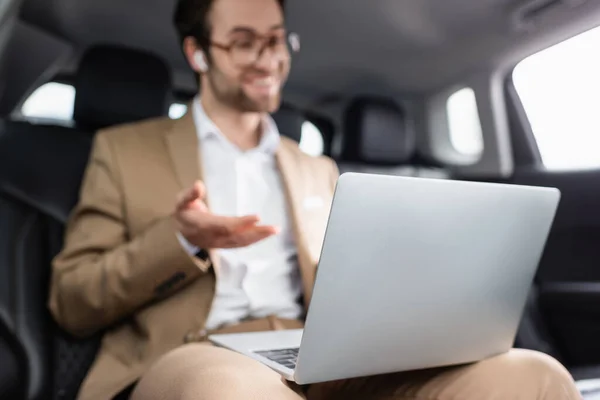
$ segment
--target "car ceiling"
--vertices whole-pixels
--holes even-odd
[[[539,20],[528,27],[515,23],[517,10],[530,4],[543,5],[551,0],[287,0],[288,26],[302,36],[302,51],[295,60],[288,88],[316,99],[326,96],[350,94],[368,89],[407,93],[431,91],[459,80],[466,75],[494,65],[513,63],[534,52],[600,23],[600,1],[564,0],[540,15]],[[65,72],[76,65],[78,53],[94,43],[117,43],[154,51],[170,62],[175,74],[175,85],[181,89],[194,89],[193,76],[182,57],[171,21],[175,0],[25,0],[21,18],[71,42],[78,51]]]

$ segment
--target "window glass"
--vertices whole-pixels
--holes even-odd
[[[170,106],[169,113],[169,117],[172,119],[178,119],[182,117],[187,111],[187,105],[179,103],[175,103]]]
[[[45,118],[64,121],[68,121],[72,120],[73,114],[73,108],[75,97],[75,90],[73,86],[56,82],[52,82],[43,85],[34,91],[24,103],[21,109],[21,113],[24,117],[35,118]]]
[[[449,127],[450,140],[455,150],[463,155],[472,156],[480,156],[483,150],[483,140],[482,131],[475,94],[471,88],[464,88],[449,96],[447,103],[447,112]]]
[[[323,136],[319,129],[310,121],[304,121],[302,128],[301,139],[299,145],[300,149],[306,153],[314,156],[318,156],[323,154],[324,148],[324,141]]]
[[[596,28],[531,56],[520,62],[513,72],[513,81],[528,118],[544,164],[546,168],[556,170],[582,169],[600,167],[600,115],[598,108],[600,93],[600,58],[597,54],[597,50],[600,46],[600,28]]]

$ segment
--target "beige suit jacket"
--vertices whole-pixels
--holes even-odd
[[[77,205],[67,227],[64,250],[54,259],[49,307],[57,322],[68,332],[83,337],[99,331],[105,332],[100,351],[80,391],[79,399],[108,399],[138,379],[156,359],[184,343],[189,335],[202,329],[211,306],[219,273],[218,259],[212,255],[207,261],[188,256],[176,238],[172,214],[177,193],[202,177],[199,144],[192,116],[189,112],[179,120],[157,119],[108,129],[97,134]],[[301,152],[295,142],[283,137],[276,156],[284,184],[296,242],[306,305],[310,302],[316,268],[338,171],[334,161],[324,157],[312,157]],[[315,197],[322,198],[322,202],[306,201]]]

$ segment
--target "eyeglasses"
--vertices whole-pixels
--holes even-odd
[[[257,62],[262,56],[266,50],[270,51],[271,55],[279,60],[285,60],[290,58],[291,54],[300,52],[300,39],[298,35],[294,33],[277,33],[265,35],[261,35],[254,33],[246,33],[241,37],[233,39],[230,44],[226,45],[211,41],[211,45],[229,53],[232,61],[237,67],[247,67]]]

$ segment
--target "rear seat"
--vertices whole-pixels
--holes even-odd
[[[557,345],[547,331],[546,321],[540,309],[538,288],[534,285],[531,290],[517,334],[515,343],[515,347],[529,349],[539,351],[550,355],[564,362],[560,353]],[[586,382],[586,387],[593,387],[597,392],[589,396],[584,396],[585,399],[596,399],[600,400],[600,366],[595,365],[568,368],[576,381],[580,382],[592,380],[596,382]]]
[[[276,124],[281,135],[289,138],[299,143],[302,136],[302,127],[306,119],[302,113],[302,112],[291,106],[283,103],[280,108],[276,112],[271,115]]]
[[[338,163],[341,172],[356,172],[391,175],[446,179],[450,178],[450,174],[434,162],[425,158],[418,153],[416,131],[401,108],[392,100],[377,98],[361,97],[353,100],[345,111],[343,125],[344,132],[341,152]]]
[[[64,223],[78,198],[79,187],[89,153],[94,132],[98,128],[167,114],[170,101],[171,76],[165,64],[151,55],[121,48],[102,46],[91,50],[83,57],[76,80],[75,129],[10,121],[0,123],[0,233],[3,239],[0,243],[0,282],[12,282],[3,289],[0,302],[0,333],[5,332],[6,341],[15,340],[15,346],[11,346],[13,362],[9,364],[1,361],[2,368],[12,368],[1,375],[21,377],[20,387],[11,391],[26,390],[26,399],[73,399],[95,355],[99,338],[82,341],[69,337],[54,324],[46,307],[50,272],[50,261],[61,248]],[[22,365],[28,366],[25,371],[19,370]],[[0,350],[2,350],[2,335],[0,335]]]
[[[158,116],[167,116],[172,98],[171,94],[172,82],[170,71],[165,62],[151,54],[126,48],[109,46],[98,46],[89,50],[83,57],[76,79],[76,98],[74,108],[74,119],[80,129],[95,131],[101,128]]]
[[[0,321],[0,399],[24,399],[26,383],[25,379],[26,375],[26,366],[22,361],[22,348],[19,344],[15,335],[11,332]],[[8,294],[6,291],[0,294]]]
[[[530,291],[521,321],[516,337],[515,343],[515,347],[539,351],[550,355],[558,359],[561,358],[554,342],[547,332],[544,318],[539,309],[539,293],[537,288],[534,284]]]

